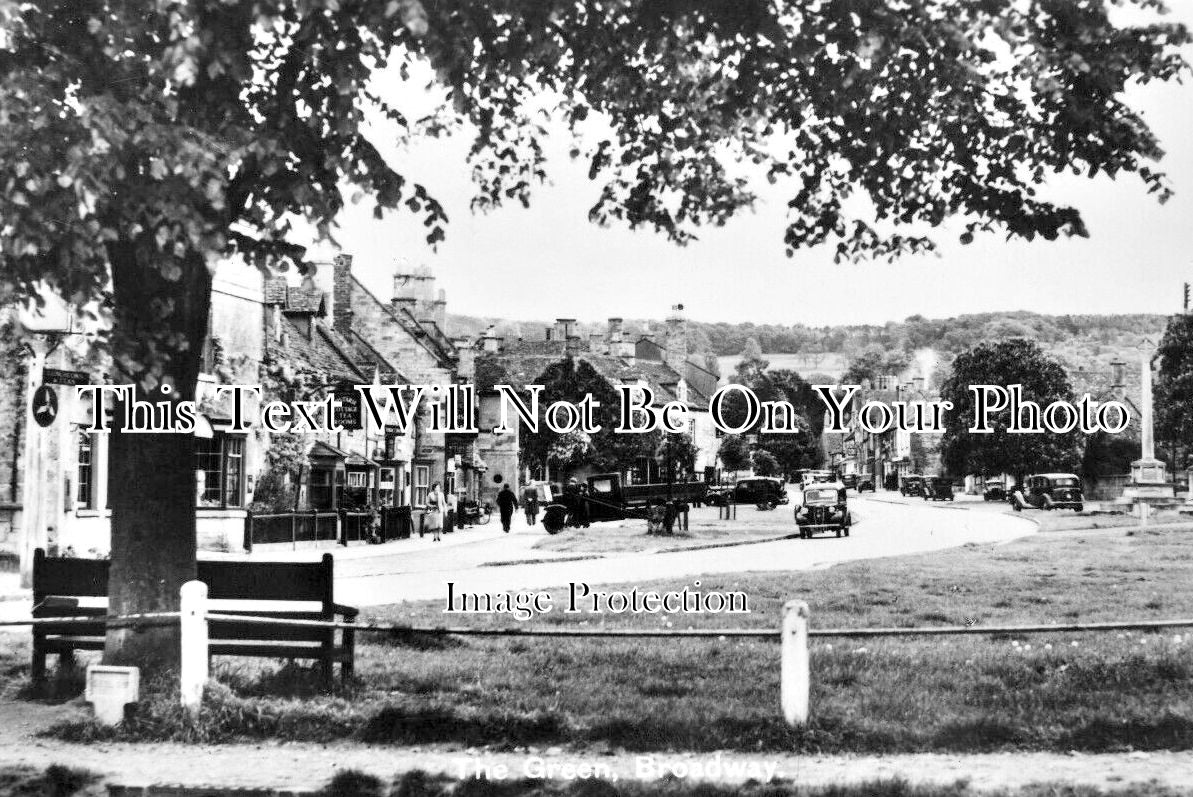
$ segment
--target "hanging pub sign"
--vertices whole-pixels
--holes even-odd
[[[65,385],[69,386],[88,385],[91,381],[89,375],[83,372],[57,369],[45,367],[42,372],[42,384],[48,384]]]
[[[340,383],[335,389],[333,395],[338,403],[334,415],[334,422],[346,430],[358,430],[362,428],[362,407],[360,395],[350,383]]]
[[[41,427],[49,427],[58,416],[59,404],[56,392],[49,385],[42,384],[36,388],[32,396],[32,412],[35,422]]]

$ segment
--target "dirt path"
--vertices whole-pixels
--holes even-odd
[[[978,788],[1010,787],[1036,782],[1060,782],[1106,788],[1153,781],[1176,787],[1193,786],[1193,753],[1132,753],[1105,755],[1021,753],[970,755],[817,756],[730,753],[682,754],[578,753],[554,747],[502,754],[447,746],[408,747],[259,743],[202,746],[175,744],[68,744],[36,737],[37,730],[87,711],[81,703],[52,706],[0,700],[0,766],[27,765],[42,768],[54,763],[67,763],[100,773],[111,783],[133,786],[172,784],[195,786],[311,790],[321,786],[338,771],[351,768],[369,772],[387,780],[412,768],[459,777],[483,774],[493,779],[532,777],[576,778],[595,775],[614,780],[653,780],[671,773],[683,778],[731,783],[776,777],[808,785],[855,782],[896,777],[915,782],[950,783],[963,778]]]

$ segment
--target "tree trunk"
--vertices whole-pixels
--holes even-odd
[[[149,612],[178,611],[180,586],[196,576],[196,492],[194,435],[187,433],[122,433],[121,407],[116,407],[109,456],[109,501],[111,509],[111,565],[109,591],[109,613],[116,616]],[[167,280],[155,266],[146,263],[133,245],[125,243],[111,246],[114,310],[112,345],[115,383],[136,385],[137,399],[156,402],[194,400],[210,304],[211,276],[201,258],[188,259],[178,280]],[[179,626],[175,624],[129,627],[116,623],[107,629],[104,659],[105,663],[138,666],[151,673],[155,668],[176,666],[179,655]],[[169,381],[174,389],[167,397],[157,389],[145,391],[145,374],[156,373],[158,383]],[[156,350],[169,356],[158,372],[148,364]]]

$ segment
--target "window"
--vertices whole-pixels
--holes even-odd
[[[349,487],[358,488],[363,488],[365,485],[365,473],[362,471],[352,471],[347,473],[347,483]]]
[[[395,469],[390,467],[380,469],[379,478],[379,496],[381,505],[387,507],[396,505],[395,501],[396,479],[396,473]]]
[[[83,509],[95,509],[94,487],[95,447],[92,435],[80,430],[79,436],[77,479],[76,508]]]
[[[244,437],[232,436],[217,432],[212,438],[206,439],[201,438],[196,441],[196,470],[201,476],[201,490],[198,496],[198,505],[208,507],[238,507],[243,505],[243,453]]]
[[[429,491],[430,481],[430,467],[426,465],[414,465],[414,496],[413,505],[417,507],[425,507]]]
[[[333,505],[332,499],[333,493],[333,478],[331,469],[325,468],[313,468],[310,473],[308,485],[308,502],[311,508],[318,510],[330,510]]]

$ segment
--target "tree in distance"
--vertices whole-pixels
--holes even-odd
[[[953,409],[945,415],[945,430],[941,442],[942,462],[949,473],[991,475],[1005,473],[1014,475],[1020,484],[1025,475],[1043,471],[1071,471],[1079,461],[1080,433],[1076,430],[1062,434],[1047,431],[1040,433],[1009,433],[1010,410],[1003,410],[992,424],[993,433],[972,435],[968,430],[974,425],[975,411],[970,385],[1023,385],[1023,399],[1036,402],[1042,410],[1055,401],[1072,401],[1073,393],[1069,377],[1059,362],[1045,355],[1033,340],[1013,339],[995,343],[983,343],[957,356],[952,365],[952,373],[941,387],[941,400],[952,402]]]

